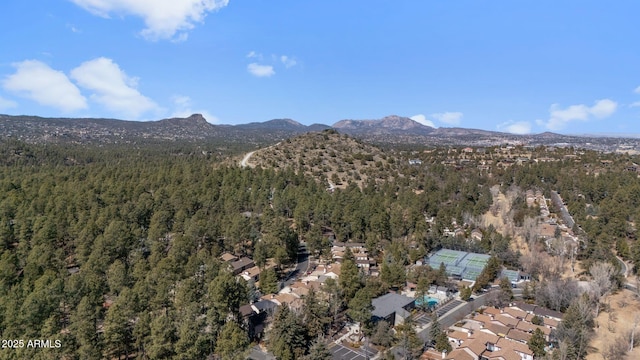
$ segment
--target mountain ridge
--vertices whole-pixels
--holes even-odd
[[[304,125],[297,121],[285,118],[234,125],[208,123],[202,114],[194,114],[185,118],[175,117],[151,121],[137,121],[102,118],[52,118],[24,115],[8,115],[0,114],[0,138],[13,138],[29,142],[114,143],[139,143],[145,141],[210,141],[240,144],[246,147],[257,147],[309,132],[316,132],[328,129],[333,129],[371,143],[405,146],[489,146],[507,143],[517,143],[525,145],[552,145],[557,143],[572,146],[606,143],[612,146],[618,143],[620,138],[602,137],[583,137],[546,132],[539,134],[520,135],[486,130],[456,127],[452,128],[441,127],[435,128],[421,124],[407,117],[392,115],[379,119],[352,120],[346,119],[338,121],[331,126],[323,124]]]

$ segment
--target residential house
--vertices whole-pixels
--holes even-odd
[[[474,360],[533,360],[533,353],[526,345],[519,342],[513,341],[493,335],[484,333],[474,333],[470,338],[463,342],[460,346],[444,357],[444,359],[455,360],[467,359]]]
[[[528,313],[516,307],[506,307],[503,309],[503,313],[510,315],[512,318],[522,320],[526,320],[527,314]]]
[[[471,240],[476,241],[481,241],[483,237],[483,234],[481,230],[477,228],[476,228],[471,231],[470,236]]]
[[[366,245],[363,243],[352,243],[338,242],[334,242],[332,248],[331,247],[332,258],[334,262],[341,263],[347,248],[354,254],[354,259],[356,254],[367,253]]]
[[[448,332],[447,335],[449,342],[456,344],[456,346],[459,346],[466,340],[470,337],[470,333],[457,330],[453,330]]]
[[[238,257],[228,252],[224,252],[220,257],[220,259],[224,262],[233,262],[238,260]]]
[[[341,263],[345,252],[348,247],[353,255],[357,266],[367,274],[369,274],[370,270],[376,263],[374,259],[369,256],[368,251],[364,243],[353,243],[335,242],[331,250],[333,262]]]
[[[251,281],[255,282],[259,281],[259,276],[261,272],[260,268],[256,266],[247,269],[242,272],[241,277],[247,281]]]
[[[295,294],[300,297],[307,296],[312,288],[317,294],[320,290],[321,284],[319,281],[313,281],[303,280],[301,281],[297,281],[290,285],[291,292]]]
[[[254,303],[241,306],[239,310],[243,317],[243,320],[248,331],[249,338],[253,340],[261,338],[265,330],[268,318],[275,312],[278,305],[274,302],[267,300],[261,300]]]
[[[291,292],[287,293],[281,293],[276,294],[272,294],[266,295],[261,298],[263,300],[268,300],[275,303],[279,306],[289,306],[292,310],[297,311],[302,309],[303,303],[302,299],[296,294]]]
[[[253,260],[247,257],[243,257],[238,260],[231,262],[230,264],[233,275],[238,275],[244,271],[255,266],[255,264]]]
[[[480,360],[484,352],[491,346],[497,342],[499,338],[497,336],[485,333],[479,332],[473,334],[467,339],[457,348],[445,356],[444,359],[451,360],[464,360],[468,359],[473,360]]]
[[[506,335],[505,338],[509,339],[523,343],[528,343],[528,342],[532,336],[532,334],[518,329],[510,329]]]
[[[562,320],[563,314],[560,312],[537,306],[533,311],[534,314],[540,316],[544,318],[550,318],[554,320],[558,321]]]
[[[534,329],[540,329],[544,334],[547,341],[549,340],[549,336],[551,332],[551,329],[547,327],[543,326],[536,325],[522,321],[518,323],[516,328],[520,330],[525,332],[532,333],[536,330]]]

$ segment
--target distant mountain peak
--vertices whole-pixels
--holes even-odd
[[[398,121],[407,119],[412,120],[409,118],[397,115],[388,115],[379,120],[382,121]]]
[[[292,119],[286,118],[282,118],[284,119],[274,119],[264,122],[267,124],[275,124],[292,126],[299,127],[303,127],[304,125]]]
[[[409,118],[396,115],[389,115],[381,119],[369,120],[341,120],[334,124],[333,127],[347,133],[360,133],[364,132],[368,133],[391,132],[415,132],[416,135],[425,135],[431,133],[434,129],[428,126],[423,125]]]
[[[182,125],[202,125],[209,124],[206,119],[202,114],[198,113],[195,113],[186,118],[178,117],[177,117],[166,119],[164,121],[177,125],[181,124]]]
[[[206,118],[201,114],[199,113],[195,113],[193,114],[187,118],[189,120],[199,122],[207,122]]]

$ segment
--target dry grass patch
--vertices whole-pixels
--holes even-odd
[[[601,312],[596,320],[597,325],[594,338],[589,345],[592,349],[585,359],[590,360],[603,360],[603,350],[606,354],[607,347],[615,343],[617,339],[625,336],[633,328],[635,320],[640,318],[640,301],[636,295],[632,292],[627,290],[622,290],[617,293],[607,297],[606,301],[609,305],[607,310]],[[633,351],[627,354],[625,359],[640,359],[640,347],[635,347]],[[636,329],[636,339],[640,338],[640,323]]]

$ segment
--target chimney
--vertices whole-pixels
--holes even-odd
[[[442,353],[442,359],[445,359],[446,357],[446,351],[443,350]]]

